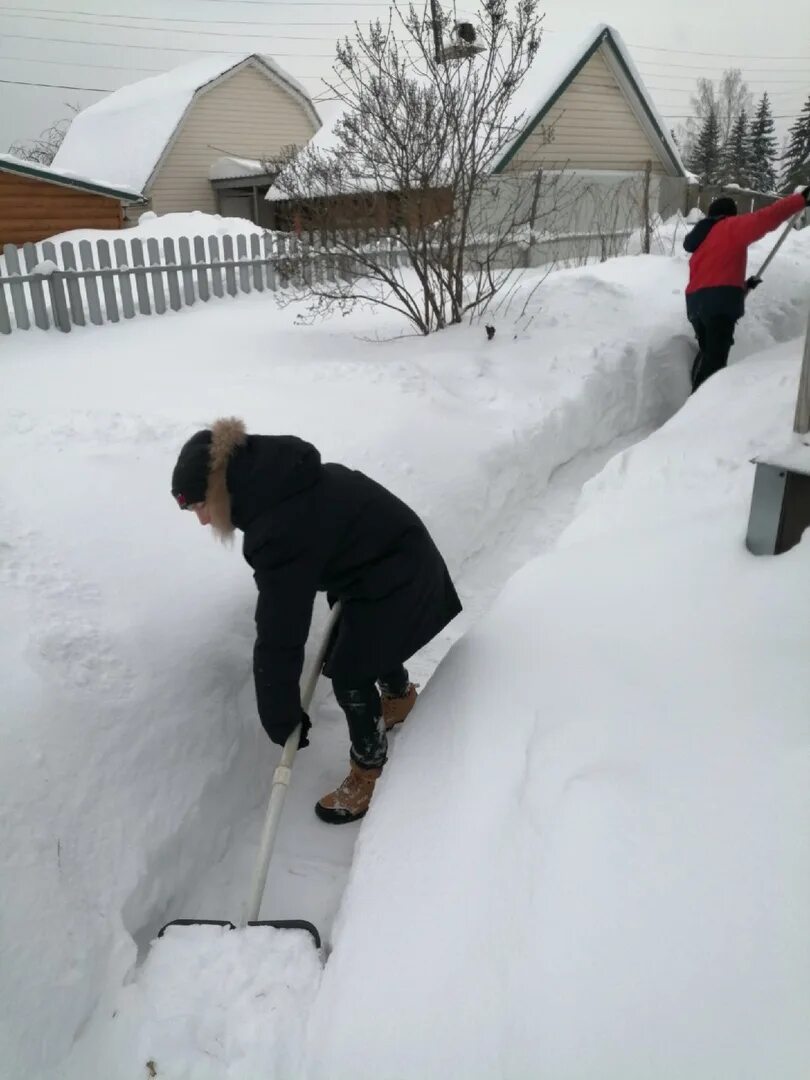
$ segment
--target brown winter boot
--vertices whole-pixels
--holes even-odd
[[[387,732],[404,721],[415,704],[418,695],[415,684],[409,683],[405,694],[397,697],[381,694],[382,714]]]
[[[382,768],[365,768],[350,760],[350,774],[336,790],[326,795],[316,803],[315,812],[320,819],[328,823],[337,824],[352,822],[360,819],[367,813],[375,785],[381,774]]]

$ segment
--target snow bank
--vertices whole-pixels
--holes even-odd
[[[736,366],[712,381],[661,431],[615,460],[591,486],[585,517],[569,530],[567,546],[529,565],[511,581],[489,616],[459,643],[434,677],[389,763],[358,843],[353,870],[308,1034],[307,1080],[372,1080],[392,1062],[398,1079],[550,1076],[557,1080],[717,1077],[801,1079],[810,1072],[810,873],[810,741],[806,677],[810,638],[810,540],[780,559],[755,559],[743,547],[753,470],[747,457],[790,426],[802,344],[798,341]]]
[[[275,753],[257,726],[250,671],[254,586],[237,553],[212,546],[168,497],[169,474],[179,445],[191,431],[220,413],[242,413],[253,430],[294,432],[317,443],[327,460],[341,460],[381,479],[423,514],[457,575],[498,537],[527,501],[541,496],[556,466],[621,434],[664,421],[686,398],[692,349],[682,307],[685,260],[651,256],[553,275],[534,293],[537,275],[528,274],[509,308],[490,314],[498,330],[490,343],[480,326],[460,327],[429,339],[369,340],[402,333],[390,317],[364,313],[312,327],[295,326],[295,309],[278,311],[266,295],[69,335],[17,334],[3,345],[0,441],[3,542],[0,552],[0,671],[4,687],[0,894],[2,936],[0,1049],[10,1075],[50,1078],[80,1031],[103,1041],[118,996],[158,927],[170,917],[231,917],[246,874],[223,884],[223,911],[201,904],[198,883],[244,836],[246,820],[263,801]],[[347,750],[344,724],[322,697],[316,706],[318,737],[299,761],[270,882],[265,917],[303,917],[328,930],[356,831],[336,834],[311,814],[311,803],[343,774]],[[753,300],[737,353],[798,333],[804,321],[810,246],[799,233]],[[420,679],[429,675],[452,639],[442,638],[413,664]],[[254,848],[247,843],[244,862],[249,873]]]
[[[210,214],[199,211],[169,213],[160,215],[148,212],[143,214],[137,224],[127,228],[112,230],[84,229],[70,230],[50,238],[53,243],[69,242],[76,244],[83,240],[94,242],[102,239],[111,242],[117,239],[173,238],[172,239],[215,236],[262,234],[265,230],[247,219]]]

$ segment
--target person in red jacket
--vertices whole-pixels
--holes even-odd
[[[690,277],[686,292],[687,315],[696,333],[698,350],[692,369],[692,386],[693,392],[708,378],[726,365],[737,321],[744,313],[745,293],[759,284],[759,279],[747,277],[747,247],[807,207],[810,200],[810,187],[802,192],[786,197],[759,211],[737,216],[737,206],[731,197],[719,197],[711,203],[707,217],[700,221],[685,238],[683,246],[690,255]]]

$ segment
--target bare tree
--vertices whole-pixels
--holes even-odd
[[[41,132],[37,138],[13,142],[9,147],[9,153],[22,159],[45,165],[50,165],[60,147],[74,116],[79,110],[78,105],[66,104],[66,108],[70,111],[71,115],[62,118],[54,122]]]
[[[423,335],[483,310],[513,271],[504,267],[518,231],[539,215],[534,173],[522,182],[512,174],[493,175],[493,168],[521,130],[522,115],[514,110],[513,99],[537,52],[541,32],[536,0],[485,0],[461,37],[476,49],[454,48],[452,60],[440,44],[448,39],[455,16],[440,14],[438,27],[429,8],[393,6],[387,23],[375,22],[339,43],[330,90],[345,110],[334,128],[332,147],[309,146],[288,153],[276,183],[300,232],[311,233],[332,255],[337,272],[305,283],[314,313],[367,301],[401,311]],[[362,233],[360,225],[396,233],[395,246]]]
[[[708,78],[698,78],[697,90],[691,99],[691,106],[694,116],[678,127],[677,140],[685,160],[691,158],[696,151],[696,145],[707,120],[712,116],[716,117],[718,129],[718,145],[722,151],[741,112],[751,110],[752,96],[739,68],[725,69],[717,84]]]

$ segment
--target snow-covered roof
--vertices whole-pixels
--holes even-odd
[[[267,166],[261,160],[243,158],[232,156],[223,156],[215,161],[209,168],[209,180],[223,180],[247,178],[253,176],[262,176],[267,174]]]
[[[590,28],[586,34],[544,31],[540,46],[530,69],[515,94],[512,103],[513,115],[524,113],[522,130],[505,148],[495,171],[502,170],[533,128],[551,108],[581,68],[602,45],[611,48],[632,89],[636,91],[641,105],[655,133],[660,140],[678,175],[685,176],[686,170],[668,127],[659,113],[619,32],[608,24],[600,23]]]
[[[80,175],[74,172],[40,164],[8,154],[0,154],[0,172],[9,172],[72,188],[79,189],[128,202],[138,202],[141,197],[138,193],[119,187],[113,187],[84,175]]]
[[[673,169],[680,176],[689,177],[667,125],[658,112],[619,32],[605,23],[595,24],[586,34],[566,32],[544,32],[538,52],[530,69],[513,97],[510,110],[513,116],[522,116],[520,131],[504,149],[492,171],[499,172],[505,166],[535,125],[552,106],[566,87],[594,52],[605,44],[617,59],[619,77],[623,73],[630,91],[636,93],[640,111],[646,118],[653,137],[660,141],[664,155],[669,157]],[[329,153],[336,148],[335,126],[345,109],[340,101],[332,100],[318,106],[324,123],[307,145],[311,149]],[[265,197],[270,201],[284,201],[290,194],[274,184]],[[350,190],[359,190],[363,184],[353,177]],[[321,191],[312,191],[313,196],[325,194]]]
[[[74,119],[56,156],[55,163],[59,168],[102,177],[115,184],[141,192],[146,188],[167,146],[197,92],[215,80],[239,67],[253,65],[296,96],[316,126],[320,120],[307,92],[269,56],[257,54],[230,55],[218,54],[196,60],[159,75],[123,87],[80,112]]]
[[[340,118],[344,115],[345,109],[344,103],[338,99],[326,99],[318,102],[318,110],[321,121],[321,125],[306,145],[309,150],[331,153],[335,151],[338,142],[335,127]],[[265,197],[267,201],[283,201],[289,199],[289,193],[274,184],[269,189]],[[322,191],[316,194],[324,194]]]

